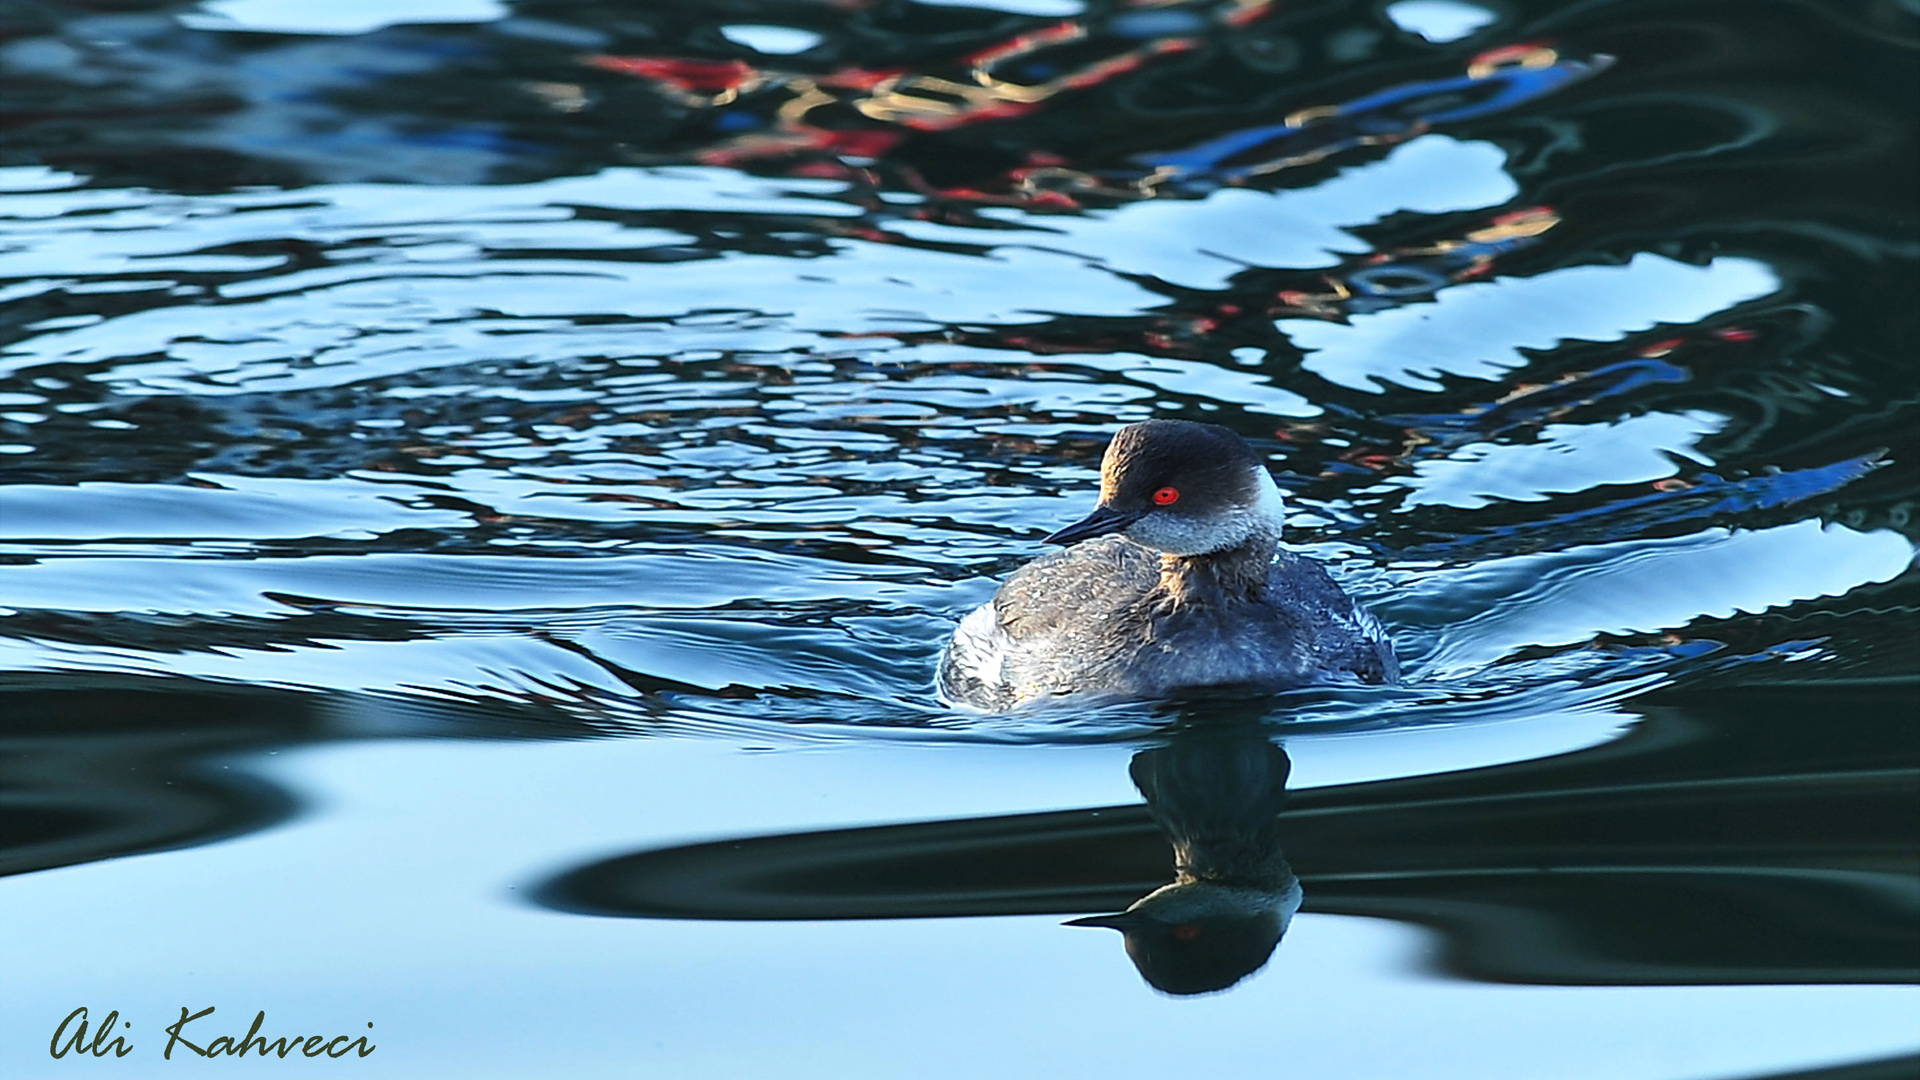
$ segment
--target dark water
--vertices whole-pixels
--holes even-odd
[[[386,7],[235,1],[21,6],[0,15],[0,865],[0,1059],[10,1077],[84,1069],[47,1042],[74,1008],[129,1024],[122,1074],[166,1070],[164,1025],[212,1005],[188,1036],[363,1032],[379,1050],[344,1067],[379,1075],[1167,1075],[1707,1077],[1912,1075],[1920,1048],[1920,577],[1914,569],[1920,450],[1920,9],[1911,3],[1080,3],[447,3],[397,25]],[[1117,426],[1154,415],[1227,423],[1265,453],[1290,501],[1290,545],[1319,557],[1390,626],[1409,676],[1402,687],[974,715],[932,699],[933,660],[956,619],[1091,503],[1099,452]]]

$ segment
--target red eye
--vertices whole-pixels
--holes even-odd
[[[1176,503],[1180,497],[1179,491],[1171,485],[1156,490],[1152,497],[1154,502],[1162,507]]]
[[[1182,924],[1175,927],[1173,933],[1176,940],[1185,943],[1190,943],[1199,939],[1203,934],[1202,928],[1193,924]]]

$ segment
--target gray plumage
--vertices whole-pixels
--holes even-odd
[[[1178,421],[1152,421],[1123,429],[1107,452],[1099,509],[1086,520],[1055,535],[1064,539],[1090,538],[1023,566],[1003,584],[994,599],[965,617],[940,660],[937,688],[947,700],[997,712],[1036,700],[1075,694],[1148,699],[1196,688],[1283,689],[1324,682],[1392,682],[1399,674],[1391,643],[1378,621],[1343,592],[1317,561],[1277,549],[1282,503],[1269,475],[1242,439],[1223,428]]]

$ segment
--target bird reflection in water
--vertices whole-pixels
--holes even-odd
[[[1287,753],[1254,726],[1182,732],[1167,745],[1141,751],[1131,761],[1129,772],[1174,851],[1174,880],[1140,898],[1123,912],[1073,920],[1065,925],[1107,927],[1123,932],[1126,949],[1146,982],[1169,995],[1192,995],[1226,990],[1266,964],[1301,904],[1302,888],[1281,850],[1279,813],[1286,799],[1285,786],[1291,767]]]
[[[1912,695],[1900,686],[1857,688],[1843,695],[1830,687],[1669,692],[1614,740],[1576,751],[1447,772],[1320,786],[1285,794],[1289,755],[1269,742],[1263,716],[1217,699],[1173,717],[1163,745],[1138,752],[1129,770],[1148,802],[727,838],[613,854],[529,881],[519,895],[549,910],[622,918],[780,921],[1069,915],[1127,909],[1075,923],[1119,928],[1148,983],[1176,996],[1226,989],[1265,965],[1304,899],[1313,913],[1391,919],[1436,933],[1432,964],[1448,976],[1485,983],[1572,986],[1864,985],[1913,983],[1920,968],[1915,852],[1920,850],[1920,734],[1909,721]],[[1174,881],[1165,881],[1169,840],[1175,855]],[[1819,738],[1806,737],[1807,716],[1819,716]]]

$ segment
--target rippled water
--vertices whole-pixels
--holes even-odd
[[[149,1037],[183,1004],[385,1034],[362,1068],[514,1075],[546,1059],[583,1073],[931,1069],[977,1039],[1064,1069],[1135,1075],[1190,1061],[1246,1076],[1279,1047],[1322,1075],[1738,1076],[1914,1052],[1920,928],[1914,773],[1918,164],[1910,134],[1920,17],[1910,4],[1105,4],[450,4],[407,26],[372,8],[234,1],[21,12],[0,45],[0,525],[0,867],[8,922],[49,928],[5,947],[0,1058],[41,1074],[47,1037],[74,1006],[120,1010]],[[1100,452],[1118,426],[1157,415],[1229,424],[1266,455],[1289,499],[1289,544],[1318,557],[1390,627],[1409,677],[1395,688],[974,715],[932,698],[933,661],[956,619],[1091,503]],[[1268,972],[1207,999],[1155,998],[1094,933],[1011,916],[1116,909],[1154,886],[1200,821],[1233,833],[1223,863],[1291,858],[1300,908]],[[730,863],[681,844],[767,834]],[[1293,775],[1246,779],[1279,740]],[[845,1003],[831,1018],[791,1006],[822,994]],[[815,832],[917,821],[927,832]]]

